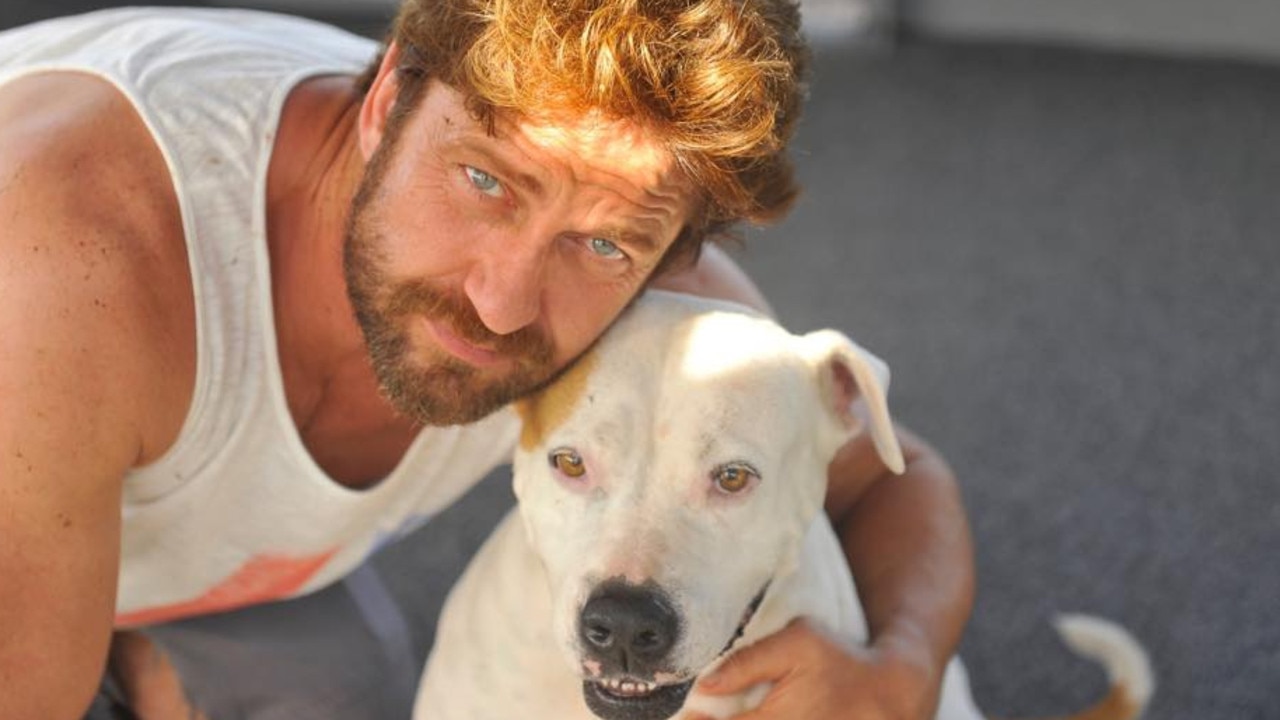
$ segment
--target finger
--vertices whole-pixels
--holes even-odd
[[[782,718],[793,720],[797,716],[793,713],[789,714],[785,711],[780,715],[776,710],[761,706],[754,709],[746,710],[731,716],[716,717],[699,713],[687,716],[679,716],[678,720],[778,720]],[[809,720],[806,716],[803,720]]]
[[[810,631],[802,621],[796,620],[780,631],[734,653],[714,672],[700,680],[698,686],[699,690],[708,694],[731,694],[743,691],[762,682],[775,682],[787,674],[795,667],[797,660],[796,651],[802,646],[803,636]]]

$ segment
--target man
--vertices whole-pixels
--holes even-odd
[[[233,676],[205,679],[233,700],[192,693],[200,678],[177,678],[165,654],[196,653],[164,632],[186,619],[289,598],[280,609],[302,608],[347,577],[368,576],[367,558],[380,544],[444,506],[506,455],[515,428],[505,403],[549,379],[588,347],[640,290],[649,284],[764,304],[755,289],[723,253],[700,244],[741,220],[764,222],[783,214],[795,193],[784,151],[800,105],[805,56],[795,8],[787,1],[407,1],[385,51],[357,78],[375,49],[359,39],[310,22],[247,12],[123,10],[51,22],[0,36],[0,385],[0,718],[77,719],[109,693],[141,718],[239,713]],[[776,687],[754,718],[926,718],[970,607],[972,575],[967,529],[953,481],[938,456],[907,433],[908,473],[893,480],[864,440],[855,440],[832,465],[828,508],[841,533],[873,628],[870,647],[849,647],[800,623],[736,657],[709,690],[772,679]],[[404,717],[408,707],[373,708],[332,681],[280,701],[269,717]],[[375,580],[352,592],[357,611],[307,626],[305,641],[365,621],[374,640],[395,643],[370,607],[387,607]],[[385,678],[372,667],[343,668],[366,690]],[[279,669],[273,660],[249,671],[269,677]]]

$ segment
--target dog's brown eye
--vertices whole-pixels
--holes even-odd
[[[574,451],[570,449],[559,449],[552,452],[550,456],[551,464],[558,470],[567,476],[576,478],[582,476],[585,472],[585,466],[580,456]]]
[[[717,488],[723,492],[731,494],[735,494],[744,490],[750,485],[752,478],[757,477],[757,473],[748,465],[741,463],[731,463],[719,467],[712,473],[712,478]]]

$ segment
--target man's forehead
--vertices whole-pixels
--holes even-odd
[[[492,107],[490,119],[484,121],[472,113],[464,93],[437,80],[430,80],[432,91],[427,94],[426,104],[438,106],[446,124],[469,135],[480,135],[500,144],[512,144],[522,149],[545,152],[579,167],[612,174],[625,179],[658,196],[691,197],[696,191],[658,131],[638,121],[609,115],[597,109],[551,108],[525,112]]]
[[[510,144],[533,162],[525,167],[535,176],[545,169],[540,166],[539,160],[552,159],[555,166],[568,167],[577,184],[608,188],[618,198],[624,198],[627,204],[621,212],[634,232],[617,232],[621,235],[652,240],[655,250],[669,242],[694,212],[699,197],[672,154],[654,132],[633,121],[608,117],[595,111],[576,115],[562,114],[537,118],[521,117],[501,119],[494,124],[494,141]]]
[[[642,183],[647,187],[684,186],[683,177],[673,155],[654,132],[634,121],[608,117],[598,111],[593,110],[574,115],[562,113],[540,117],[519,117],[509,124],[510,128],[538,147],[551,152],[568,153],[597,167],[610,169]]]

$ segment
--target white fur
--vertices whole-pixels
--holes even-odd
[[[827,464],[852,434],[869,430],[887,467],[902,470],[902,459],[886,404],[888,367],[839,333],[827,330],[796,337],[767,319],[726,304],[652,292],[636,304],[601,341],[585,365],[590,371],[566,418],[546,430],[534,447],[520,447],[514,459],[514,487],[520,503],[481,549],[449,596],[415,706],[415,720],[595,720],[582,699],[582,681],[595,670],[579,646],[576,618],[598,583],[615,577],[662,587],[680,616],[682,631],[670,657],[674,675],[690,679],[714,667],[752,598],[768,582],[768,592],[735,649],[756,641],[802,615],[853,644],[866,641],[865,622],[839,542],[823,511]],[[972,720],[981,717],[972,700],[962,666],[955,660],[948,669],[938,718]],[[739,697],[715,698],[691,694],[684,705],[722,719],[757,705],[769,688],[757,687]],[[717,465],[748,462],[760,475],[750,489],[727,496],[710,479]],[[547,458],[561,447],[579,453],[587,470],[581,478],[564,477]]]
[[[1123,687],[1129,698],[1135,705],[1146,706],[1154,692],[1155,682],[1154,675],[1147,655],[1135,638],[1119,625],[1096,617],[1076,614],[1064,614],[1055,619],[1055,628],[1067,646],[1082,656],[1102,664],[1107,671],[1111,685]]]

